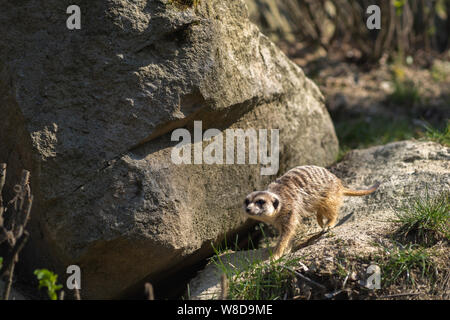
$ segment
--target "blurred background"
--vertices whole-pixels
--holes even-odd
[[[448,146],[450,142],[450,0],[246,0],[252,21],[286,53],[320,88],[326,99],[326,105],[333,119],[340,142],[340,159],[350,149],[359,148],[412,138],[425,138],[435,140]],[[381,10],[381,29],[368,30],[366,23],[370,15],[365,12],[370,5],[378,5]]]

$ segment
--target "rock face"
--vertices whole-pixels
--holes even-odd
[[[322,236],[312,244],[300,249],[294,253],[309,268],[314,268],[318,265],[333,262],[337,255],[349,256],[356,255],[366,255],[379,249],[374,244],[384,242],[391,237],[395,227],[389,220],[395,217],[394,209],[406,204],[413,198],[419,196],[424,197],[427,189],[429,195],[435,195],[450,190],[450,148],[432,142],[402,141],[363,150],[354,150],[347,155],[343,161],[331,168],[334,173],[343,180],[344,184],[352,188],[360,188],[371,185],[374,181],[378,181],[382,184],[374,194],[363,197],[347,197],[341,210],[338,224],[333,228],[328,236]],[[217,298],[220,292],[220,274],[214,265],[210,263],[190,284],[192,299],[208,299]],[[228,253],[221,259],[233,261],[233,265],[239,265],[235,260],[243,260],[242,256],[253,257],[258,255],[264,258],[268,256],[264,248],[254,252],[244,252]],[[320,230],[316,223],[316,227],[308,230],[311,234]]]
[[[280,129],[280,171],[302,164],[328,165],[334,161],[338,148],[333,126],[318,88],[249,21],[244,1],[203,1],[195,8],[182,8],[167,1],[81,1],[81,30],[67,30],[66,25],[68,1],[52,0],[47,2],[29,1],[18,4],[4,4],[0,13],[0,144],[0,162],[8,162],[9,181],[13,181],[23,167],[31,170],[34,201],[31,225],[32,238],[22,256],[25,272],[29,275],[35,266],[52,268],[64,276],[66,266],[77,263],[82,269],[82,297],[87,298],[117,298],[144,280],[156,281],[211,253],[210,242],[219,240],[242,227],[243,220],[239,213],[242,196],[265,185],[274,177],[260,175],[261,165],[176,165],[171,160],[171,153],[177,142],[171,142],[171,130],[182,127],[192,130],[193,120],[202,121],[202,129],[215,128],[222,130],[233,128]]]

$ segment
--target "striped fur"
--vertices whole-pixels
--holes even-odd
[[[274,253],[274,258],[279,258],[286,250],[298,224],[301,216],[316,212],[317,223],[325,230],[334,226],[337,220],[342,202],[343,196],[360,196],[370,194],[378,188],[378,183],[367,190],[352,190],[344,187],[340,179],[326,169],[318,166],[299,166],[290,170],[270,184],[267,190],[253,192],[246,197],[244,208],[248,217],[257,220],[274,225],[280,233],[280,237]]]

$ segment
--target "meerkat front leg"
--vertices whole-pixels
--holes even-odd
[[[295,233],[297,226],[297,219],[296,215],[291,213],[289,216],[282,217],[282,221],[279,225],[279,230],[280,234],[278,242],[273,254],[272,258],[275,260],[279,259],[284,253],[288,253],[290,249],[289,245],[291,240]]]

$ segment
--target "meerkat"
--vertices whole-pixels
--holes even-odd
[[[362,196],[370,194],[377,190],[379,183],[375,184],[367,190],[352,190],[344,187],[340,179],[326,169],[318,166],[299,166],[290,170],[270,184],[266,191],[256,191],[249,194],[244,201],[244,210],[247,217],[272,225],[279,231],[279,239],[273,254],[274,259],[280,258],[287,250],[301,217],[311,213],[315,213],[319,225],[325,233],[336,224],[344,196]]]

